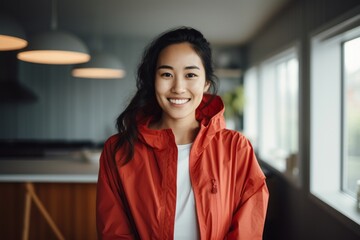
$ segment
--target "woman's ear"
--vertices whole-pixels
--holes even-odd
[[[210,81],[206,81],[205,84],[204,88],[204,92],[207,92],[209,90],[210,86]]]

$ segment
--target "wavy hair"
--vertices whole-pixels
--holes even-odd
[[[136,82],[137,92],[131,100],[129,104],[125,109],[118,117],[116,123],[117,130],[120,136],[117,145],[117,149],[127,144],[128,152],[125,158],[125,162],[127,162],[134,156],[134,146],[138,138],[137,118],[140,112],[143,117],[152,116],[159,119],[162,111],[156,99],[155,92],[155,78],[157,62],[160,52],[169,45],[188,42],[201,59],[205,69],[205,75],[206,79],[210,84],[209,92],[215,95],[218,89],[218,79],[214,74],[211,49],[210,44],[204,37],[202,33],[193,28],[187,27],[179,27],[163,33],[156,38],[146,47],[137,71],[137,77]]]

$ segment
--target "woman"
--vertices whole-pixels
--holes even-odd
[[[257,162],[251,144],[241,133],[225,129],[224,106],[220,98],[216,94],[216,83],[212,65],[210,45],[200,32],[194,29],[183,27],[166,32],[153,41],[146,50],[138,69],[137,82],[137,92],[128,106],[117,120],[118,133],[106,141],[100,162],[97,196],[97,226],[99,239],[242,239],[247,240],[262,239],[262,235],[267,207],[268,193],[264,175]]]

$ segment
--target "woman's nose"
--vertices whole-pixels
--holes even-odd
[[[180,94],[185,92],[186,91],[184,79],[181,77],[175,77],[171,91],[174,93]]]

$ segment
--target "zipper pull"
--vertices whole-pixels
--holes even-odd
[[[213,179],[210,181],[212,182],[212,186],[211,193],[215,194],[216,192],[217,194],[217,186],[216,181],[217,180]]]

